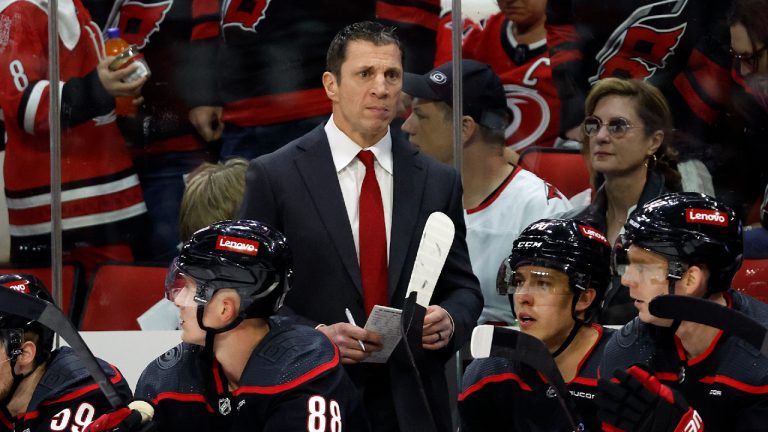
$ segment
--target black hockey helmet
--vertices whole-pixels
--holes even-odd
[[[587,313],[588,318],[600,304],[610,279],[610,257],[611,249],[605,236],[598,230],[580,221],[569,219],[543,219],[532,224],[525,228],[514,242],[510,256],[502,262],[497,279],[497,291],[501,294],[513,294],[512,284],[515,272],[518,267],[526,265],[550,268],[560,271],[568,275],[570,289],[576,296],[590,287],[595,288],[596,296]]]
[[[24,332],[32,332],[38,336],[36,360],[38,364],[46,360],[52,349],[53,345],[54,332],[41,324],[13,314],[0,313],[0,333],[3,339],[7,356],[14,361],[21,352],[21,347],[24,340]],[[0,289],[11,289],[53,304],[53,299],[44,284],[36,276],[25,274],[7,274],[0,276]]]
[[[282,300],[290,288],[291,266],[291,257],[286,238],[277,230],[265,224],[249,220],[217,222],[194,233],[191,239],[184,245],[180,254],[176,260],[176,265],[179,271],[197,282],[197,290],[194,298],[201,309],[220,288],[234,288],[241,297],[240,320],[250,318],[266,318],[273,314],[282,304]],[[197,313],[199,322],[201,314]]]
[[[649,201],[630,216],[624,227],[625,231],[622,237],[622,248],[624,253],[631,243],[663,256],[669,261],[668,278],[672,287],[674,281],[679,280],[690,265],[705,265],[710,273],[708,293],[723,291],[728,289],[736,272],[741,265],[743,254],[743,234],[742,223],[731,208],[716,199],[704,194],[692,192],[667,194]]]

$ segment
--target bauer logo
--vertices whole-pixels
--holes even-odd
[[[236,237],[222,236],[218,236],[217,240],[216,249],[230,251],[250,255],[257,255],[259,246],[259,242]]]
[[[29,282],[27,281],[16,281],[3,285],[6,287],[18,292],[23,293],[29,293]]]
[[[717,211],[690,208],[686,210],[686,221],[689,223],[701,223],[728,227],[727,215]]]
[[[583,236],[587,237],[591,239],[596,240],[606,245],[610,246],[609,242],[603,234],[599,231],[589,226],[579,225],[580,230]]]

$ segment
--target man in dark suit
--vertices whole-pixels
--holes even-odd
[[[330,121],[275,152],[253,160],[249,168],[245,197],[240,216],[265,222],[284,232],[294,252],[294,276],[286,304],[293,312],[308,319],[337,344],[348,371],[360,389],[374,431],[408,430],[410,422],[392,396],[394,383],[402,379],[394,354],[386,366],[359,363],[381,348],[380,336],[347,323],[343,309],[349,308],[358,323],[363,324],[374,303],[402,307],[424,224],[431,212],[440,211],[450,216],[457,230],[450,251],[425,316],[422,343],[426,358],[420,375],[432,415],[439,431],[452,430],[444,368],[446,360],[468,340],[482,308],[482,297],[468,257],[462,213],[461,179],[454,169],[428,158],[399,136],[388,131],[400,100],[403,73],[401,48],[392,30],[371,22],[352,24],[339,32],[329,47],[323,85],[334,109]]]

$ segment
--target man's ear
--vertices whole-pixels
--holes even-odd
[[[676,285],[676,290],[675,294],[682,295],[701,297],[706,293],[706,289],[708,274],[706,268],[696,265],[691,265],[683,275],[680,281]],[[682,292],[677,291],[678,289]]]
[[[479,126],[471,116],[465,115],[462,118],[462,143],[465,147],[469,141],[478,133]]]
[[[322,77],[323,86],[326,92],[328,98],[332,101],[337,102],[338,100],[338,81],[336,77],[332,72],[326,71]]]
[[[593,288],[589,288],[580,294],[576,304],[575,311],[578,314],[584,313],[588,307],[592,304],[596,296],[596,290]]]
[[[21,353],[18,357],[16,361],[17,369],[17,373],[28,373],[33,369],[34,365],[34,361],[37,351],[37,347],[35,343],[31,341],[24,341],[21,346]]]

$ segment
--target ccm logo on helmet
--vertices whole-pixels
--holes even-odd
[[[19,281],[21,282],[13,283],[5,285],[6,287],[21,293],[29,293],[28,282],[24,281]]]
[[[254,256],[258,254],[259,242],[240,238],[225,236],[218,236],[217,238],[216,249],[240,253]]]
[[[539,248],[542,246],[542,242],[528,241],[522,241],[517,243],[516,247],[521,248]]]
[[[728,223],[726,215],[722,214],[721,212],[709,210],[697,209],[690,208],[686,210],[686,221],[689,223],[701,223],[728,227]]]
[[[586,226],[582,225],[579,225],[580,230],[583,235],[591,239],[599,241],[604,244],[610,246],[610,245],[605,236],[600,232],[591,227]]]

